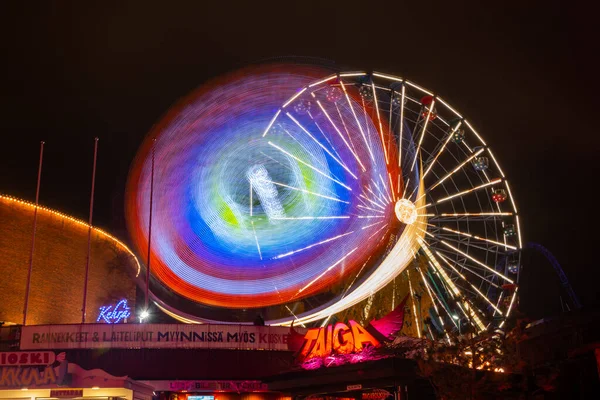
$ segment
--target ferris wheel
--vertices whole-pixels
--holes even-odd
[[[326,76],[300,89],[278,109],[261,137],[272,149],[299,166],[298,171],[289,170],[286,184],[268,176],[266,169],[256,170],[255,181],[260,193],[275,193],[275,186],[325,200],[306,216],[307,206],[285,214],[273,201],[270,218],[293,224],[297,233],[328,220],[346,220],[346,228],[310,246],[337,243],[330,269],[367,247],[382,247],[378,263],[369,276],[351,284],[337,301],[319,309],[297,316],[296,323],[306,323],[322,319],[358,303],[384,287],[402,272],[415,275],[420,279],[433,308],[431,317],[442,330],[457,329],[462,320],[480,333],[491,328],[501,328],[513,309],[518,290],[521,238],[517,209],[506,177],[488,145],[467,119],[440,97],[408,80],[380,73],[348,72]],[[326,280],[327,270],[301,289]],[[304,249],[289,249],[289,256]]]
[[[518,214],[508,181],[487,143],[464,117],[440,97],[408,80],[384,74],[358,72],[334,73],[322,68],[285,65],[249,67],[204,85],[173,108],[148,136],[131,168],[126,199],[127,221],[136,250],[143,255],[150,249],[149,215],[152,221],[152,291],[156,304],[167,313],[185,322],[251,322],[259,312],[270,325],[320,323],[384,291],[398,277],[408,276],[408,294],[429,299],[428,313],[442,335],[467,323],[479,332],[502,327],[514,308],[517,296],[522,244]],[[148,202],[154,192],[154,205]]]

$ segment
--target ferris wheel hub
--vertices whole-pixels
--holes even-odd
[[[395,214],[399,221],[405,224],[409,225],[415,222],[417,218],[417,211],[416,207],[414,203],[407,199],[401,199],[396,202],[395,209]]]

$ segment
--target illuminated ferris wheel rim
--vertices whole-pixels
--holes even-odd
[[[422,203],[425,199],[423,192],[428,189],[423,186],[423,179],[430,173],[433,166],[445,149],[451,139],[450,134],[442,147],[437,149],[432,162],[420,171],[423,178],[418,186],[420,191],[413,198],[414,202],[403,198],[395,202],[395,216],[408,227],[417,227],[414,231],[419,231],[414,210],[436,206],[436,205],[481,189],[487,190],[496,184],[506,188],[503,200],[509,199],[512,206],[512,212],[502,211],[498,202],[498,212],[467,212],[463,213],[451,212],[436,214],[428,212],[420,217],[433,218],[460,218],[465,221],[471,218],[505,216],[514,217],[517,242],[511,245],[498,241],[494,244],[518,252],[522,246],[520,226],[516,205],[507,180],[500,166],[485,141],[466,119],[440,97],[412,82],[395,76],[375,72],[371,74],[364,72],[344,72],[330,75],[306,85],[289,98],[274,114],[262,136],[267,140],[269,131],[277,121],[289,112],[296,101],[302,97],[334,82],[344,90],[344,83],[348,80],[369,77],[372,93],[376,96],[377,90],[388,91],[392,96],[401,95],[403,104],[407,100],[413,103],[418,102],[418,98],[405,96],[405,88],[409,88],[425,96],[429,96],[432,102],[424,120],[430,121],[429,117],[435,106],[444,108],[451,116],[461,121],[452,131],[457,131],[459,126],[466,127],[477,139],[479,149],[469,149],[472,156],[437,182],[436,186],[440,185],[461,168],[471,164],[475,157],[485,152],[490,156],[499,175],[492,177],[485,176],[487,182],[472,188],[438,199],[437,203]],[[400,271],[390,266],[386,269],[385,261],[375,272],[362,282],[361,287],[355,288],[344,296],[303,314],[295,315],[291,312],[289,317],[267,322],[273,325],[288,325],[294,321],[298,324],[307,323],[328,318],[333,314],[358,303],[388,283],[401,272],[413,256],[410,252],[422,249],[428,263],[441,271],[450,266],[449,259],[439,252],[433,251],[427,244],[427,240],[433,236],[428,227],[419,234],[412,232],[420,249],[411,248],[411,244],[401,239],[396,243],[396,257],[402,257],[402,263],[407,263]],[[498,311],[505,319],[510,314],[516,298],[518,287],[515,286],[507,308],[502,312],[499,307],[502,294],[495,305],[491,304],[494,309],[494,316]],[[518,280],[518,275],[513,279],[495,270],[494,265],[490,266],[476,259],[471,259],[473,263],[478,263],[504,281],[514,285]],[[457,235],[490,242],[487,238],[471,234],[470,232],[442,228]],[[474,316],[469,313],[477,314],[477,310],[469,312],[470,304],[457,302],[459,308],[469,320]],[[443,245],[467,258],[470,256],[447,240],[440,240]],[[456,315],[445,309],[441,301],[438,300],[439,308],[445,310],[450,323]],[[400,85],[397,90],[382,86],[376,80]],[[210,322],[185,315],[185,322]],[[451,129],[450,122],[443,119],[438,112],[437,120]],[[436,304],[435,296],[426,284],[427,291],[434,305]],[[453,290],[452,279],[448,279],[449,291]],[[484,296],[477,287],[472,285],[474,292]],[[414,165],[420,150],[417,146]],[[390,262],[399,260],[386,257]],[[431,225],[422,219],[421,224]],[[172,313],[177,315],[177,310],[170,309]],[[402,202],[404,209],[398,210]],[[479,325],[478,331],[485,330]],[[380,118],[378,108],[376,118]],[[425,136],[426,124],[422,134]],[[505,323],[501,321],[500,328]],[[399,149],[402,151],[402,142]],[[375,98],[376,108],[378,103]],[[417,141],[419,147],[421,141]]]

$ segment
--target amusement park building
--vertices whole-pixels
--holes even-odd
[[[83,291],[87,252],[88,224],[64,214],[39,206],[37,216],[35,248],[32,267],[31,284],[27,320],[27,324],[56,324],[81,323],[82,317]],[[35,206],[27,202],[5,196],[0,196],[0,283],[0,320],[4,323],[22,323],[31,245],[33,218]],[[132,303],[135,299],[135,276],[138,272],[137,260],[125,245],[109,234],[94,228],[91,237],[91,255],[89,271],[86,322],[96,322],[99,307],[124,298]]]

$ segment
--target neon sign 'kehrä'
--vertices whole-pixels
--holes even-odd
[[[96,322],[104,322],[110,324],[118,323],[129,317],[131,313],[130,309],[127,304],[127,300],[123,299],[115,305],[103,306],[99,308],[99,314]]]

